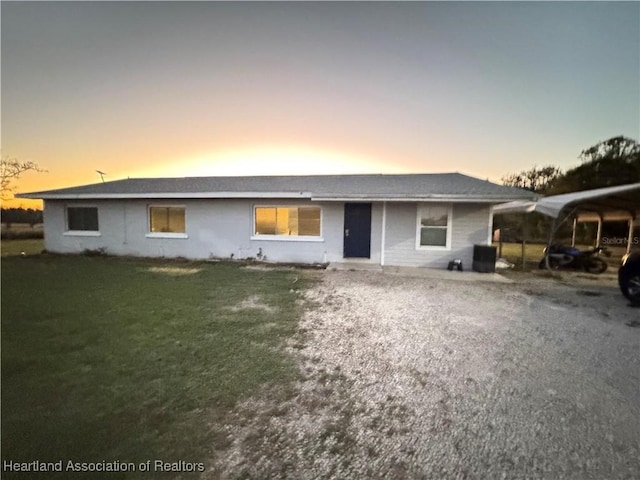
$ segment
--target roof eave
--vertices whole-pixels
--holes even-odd
[[[194,192],[169,192],[147,193],[58,193],[35,192],[31,193],[17,194],[17,198],[39,199],[46,200],[97,200],[120,199],[197,199],[254,198],[311,198],[312,194],[308,192]]]
[[[429,194],[427,195],[405,195],[401,196],[395,195],[391,196],[387,195],[312,195],[312,201],[373,201],[396,202],[430,202],[477,203],[489,203],[494,204],[508,202],[515,200],[528,200],[535,197],[496,196],[494,195],[458,195],[436,194]]]
[[[309,192],[205,192],[189,193],[183,192],[169,193],[165,192],[159,193],[133,193],[129,194],[121,193],[106,194],[92,193],[59,193],[35,192],[15,195],[19,198],[37,199],[48,200],[93,200],[126,199],[238,199],[261,198],[304,199],[310,199],[314,201],[376,201],[397,202],[424,201],[478,203],[502,203],[514,200],[523,200],[528,198],[509,196],[481,195],[455,195],[439,194],[417,195],[391,195],[369,194],[337,195],[314,195]]]

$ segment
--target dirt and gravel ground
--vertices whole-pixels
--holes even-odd
[[[329,478],[556,479],[634,479],[640,476],[640,327],[640,309],[628,307],[612,281],[595,282],[588,276],[566,276],[560,281],[538,276],[511,275],[514,284],[486,283],[405,277],[374,272],[321,272],[322,281],[306,295],[311,305],[302,323],[299,336],[289,347],[299,362],[304,379],[289,391],[264,390],[263,394],[242,404],[221,431],[227,448],[216,452],[213,476],[225,478],[280,478],[303,479]]]

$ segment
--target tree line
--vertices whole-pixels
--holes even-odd
[[[553,166],[549,165],[506,175],[502,179],[503,184],[528,190],[543,195],[554,195],[628,184],[640,182],[640,142],[624,136],[616,136],[583,150],[578,157],[582,163],[578,166],[565,171]],[[503,241],[521,241],[525,216],[521,214],[496,215],[493,228],[500,228]],[[549,229],[549,219],[541,214],[533,213],[526,217],[529,241],[546,241]],[[596,227],[592,224],[578,224],[577,235],[578,242],[587,244],[593,242]],[[617,232],[628,228],[620,222],[612,222],[604,227]],[[571,234],[571,225],[565,225],[558,233],[559,238],[568,238]],[[638,204],[640,207],[640,193],[638,193]]]
[[[582,164],[565,172],[554,166],[534,167],[529,170],[507,175],[502,178],[503,184],[528,190],[545,195],[553,195],[640,182],[640,144],[635,140],[622,136],[617,136],[601,142],[581,152],[579,158]]]
[[[11,224],[28,224],[32,226],[43,222],[43,214],[42,210],[18,208],[1,208],[1,222],[6,224],[9,229]]]

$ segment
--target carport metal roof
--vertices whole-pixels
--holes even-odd
[[[601,241],[602,221],[627,221],[629,225],[629,230],[626,246],[629,253],[632,243],[633,227],[640,222],[640,183],[623,185],[543,197],[536,201],[519,200],[494,206],[492,213],[496,214],[526,212],[538,212],[553,218],[553,224],[549,240],[549,245],[558,227],[570,217],[574,218],[572,243],[575,244],[575,230],[577,222],[586,222],[591,221],[598,222],[596,244],[600,245]]]
[[[600,219],[605,221],[610,220],[627,220],[640,218],[640,183],[631,184],[543,197],[536,201],[520,200],[497,205],[493,208],[494,214],[524,212],[531,212],[535,211],[557,219],[564,211],[571,209],[577,216],[579,221],[587,221]]]

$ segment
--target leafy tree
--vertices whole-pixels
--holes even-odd
[[[550,189],[561,176],[562,172],[559,168],[552,166],[539,167],[534,166],[532,169],[509,175],[502,177],[503,184],[532,191],[538,193],[544,193]]]
[[[22,174],[29,171],[40,172],[47,172],[33,161],[20,161],[16,159],[3,157],[0,161],[0,178],[1,196],[2,200],[11,198],[15,189],[14,182],[18,180]]]
[[[535,167],[530,170],[508,175],[502,178],[504,184],[526,189],[546,195],[553,195],[640,182],[640,144],[635,140],[622,136],[616,136],[583,150],[579,156],[582,164],[563,173],[560,169],[550,166],[539,168]],[[548,234],[548,223],[546,218],[538,214],[524,216],[516,214],[508,214],[496,217],[495,227],[500,228],[506,233],[511,232],[516,240],[522,231],[525,217],[528,224],[528,239],[545,239]],[[583,236],[582,242],[594,237],[594,226],[589,224],[580,225],[578,237]],[[558,237],[570,237],[570,224],[566,224],[557,234]],[[640,203],[640,194],[637,201]]]
[[[623,158],[629,163],[640,158],[640,144],[635,140],[622,136],[617,136],[601,142],[581,152],[580,157],[585,163],[599,161],[610,158],[612,159]]]
[[[502,240],[507,242],[520,241],[526,237],[529,241],[533,240],[542,241],[547,221],[543,215],[536,213],[531,214],[505,214],[494,217],[494,228],[499,228]],[[562,171],[558,168],[553,166],[536,167],[535,165],[532,169],[504,176],[502,180],[504,185],[520,188],[542,194],[546,193],[562,175]]]
[[[579,166],[569,170],[556,181],[549,190],[548,194],[556,194],[573,192],[640,182],[640,144],[635,140],[622,136],[617,136],[601,142],[589,148],[582,151],[579,157],[583,163]]]

